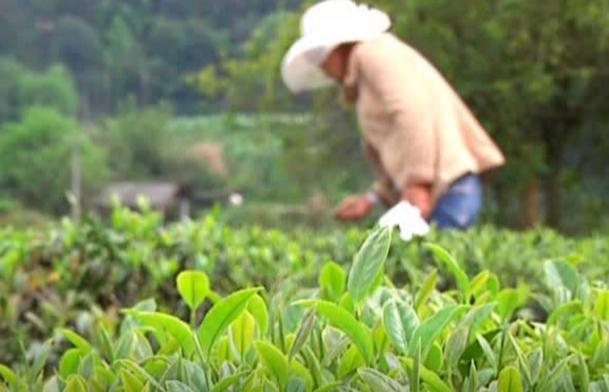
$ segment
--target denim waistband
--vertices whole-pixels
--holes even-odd
[[[479,189],[481,183],[480,176],[475,173],[468,172],[460,177],[453,181],[449,188],[451,192],[461,193],[472,192],[477,192]]]

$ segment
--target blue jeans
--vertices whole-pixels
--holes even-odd
[[[467,174],[457,180],[449,187],[447,191],[439,200],[431,215],[430,222],[435,224],[440,229],[458,229],[462,230],[471,227],[478,219],[482,205],[483,194],[483,189],[481,181],[478,175],[474,174]]]

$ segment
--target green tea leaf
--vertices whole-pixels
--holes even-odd
[[[13,387],[15,386],[17,381],[17,377],[15,373],[9,368],[4,365],[0,365],[0,375],[6,382],[9,386]]]
[[[421,380],[426,384],[430,391],[435,392],[451,392],[452,390],[437,374],[433,372],[421,365],[419,368]],[[410,371],[412,371],[414,367],[414,360],[411,358],[402,358],[401,360],[405,367]]]
[[[497,356],[495,354],[489,343],[485,337],[481,335],[478,334],[476,337],[479,344],[486,357],[489,364],[495,369],[497,368],[498,364]]]
[[[365,299],[376,278],[382,270],[389,251],[392,230],[389,228],[379,228],[374,231],[366,240],[356,256],[349,274],[348,283],[348,290],[354,303],[359,304]]]
[[[421,383],[421,369],[423,366],[421,362],[422,361],[421,356],[421,346],[420,341],[415,342],[416,347],[413,364],[411,369],[408,369],[410,374],[410,384],[413,392],[419,392]]]
[[[594,382],[590,384],[588,391],[589,392],[609,392],[609,380],[605,379],[602,379],[604,380]]]
[[[252,345],[254,339],[255,327],[255,320],[246,310],[229,326],[231,341],[238,354],[242,358],[244,358],[247,352]]]
[[[153,349],[148,338],[144,335],[144,331],[134,331],[133,336],[134,337],[131,355],[129,358],[135,361],[139,361],[144,360],[150,358],[153,354]],[[167,335],[170,337],[172,335]],[[177,344],[174,345],[177,346]]]
[[[297,377],[290,377],[288,383],[286,387],[286,392],[307,392],[306,381],[301,378]]]
[[[186,360],[182,360],[181,365],[184,372],[187,376],[185,382],[187,382],[189,386],[198,392],[206,392],[209,390],[208,385],[208,380],[207,380],[204,368],[201,365],[201,363],[196,363],[192,361]]]
[[[572,297],[576,295],[579,284],[579,277],[575,268],[571,265],[562,261],[555,261],[551,260],[546,262],[544,266],[547,283],[550,289],[555,289],[563,287],[571,292]]]
[[[609,342],[606,337],[600,342],[596,345],[593,357],[592,358],[592,365],[595,367],[601,367],[609,363]]]
[[[372,283],[368,289],[366,297],[367,298],[372,295],[382,286],[384,281],[385,281],[385,275],[384,270],[382,267],[378,272],[376,276],[373,280]]]
[[[469,374],[465,384],[466,384],[464,388],[462,389],[465,391],[471,392],[475,392],[479,390],[478,381],[479,381],[478,377],[478,373],[475,365],[475,361],[472,361],[470,365]]]
[[[151,298],[148,299],[140,301],[133,306],[132,308],[139,311],[152,312],[156,312],[157,310],[157,305],[155,299]]]
[[[391,391],[398,392],[404,390],[404,386],[401,385],[396,381],[384,374],[375,369],[369,368],[360,368],[357,372],[359,376],[366,385],[371,388],[372,391],[376,391],[391,392]]]
[[[300,374],[306,379],[310,379],[310,384],[318,387],[324,384],[325,382],[322,372],[321,365],[318,359],[311,348],[306,345],[303,350],[303,356],[305,360],[307,367],[305,368],[306,374]],[[293,369],[294,365],[299,366],[299,362],[293,360]]]
[[[587,391],[590,389],[590,376],[589,369],[583,354],[580,351],[577,356],[577,362],[578,366],[577,367],[579,375],[579,382],[582,390]],[[541,349],[537,350],[542,354]],[[541,368],[541,362],[538,367]]]
[[[472,336],[477,333],[486,320],[492,315],[495,308],[496,308],[497,304],[496,302],[491,302],[483,305],[480,305],[473,308],[471,310],[466,317],[466,319],[470,324],[470,328],[469,335]]]
[[[161,380],[163,376],[167,371],[171,369],[170,363],[166,358],[161,355],[153,356],[148,358],[142,363],[142,367],[152,376],[157,380]]]
[[[323,366],[327,367],[343,353],[346,351],[350,343],[350,341],[348,337],[337,331],[335,334],[333,330],[333,339],[329,340],[327,350],[323,359],[322,364]],[[354,345],[352,348],[357,349]]]
[[[179,381],[173,380],[166,382],[167,390],[167,391],[172,392],[195,392],[194,390],[187,385]]]
[[[144,383],[134,375],[125,369],[120,369],[120,377],[123,388],[125,392],[139,392],[144,390]]]
[[[452,367],[456,367],[467,345],[469,334],[468,328],[464,325],[460,325],[455,329],[454,329],[446,341],[446,357],[447,365]]]
[[[57,331],[72,343],[72,344],[82,352],[82,354],[87,354],[93,350],[92,346],[82,337],[76,333],[67,329],[61,328]]]
[[[261,361],[269,372],[278,382],[282,389],[286,387],[288,381],[290,370],[288,359],[281,351],[272,344],[262,341],[255,342],[255,346]]]
[[[527,297],[527,293],[522,289],[503,289],[497,296],[497,312],[503,320],[509,320],[512,316],[515,311],[520,307],[525,304]]]
[[[267,333],[269,326],[269,318],[267,306],[263,298],[259,294],[255,294],[250,298],[247,308],[248,312],[252,315],[258,324],[259,330],[261,335],[265,335]]]
[[[88,389],[87,384],[85,379],[78,375],[73,375],[68,378],[64,392],[88,392]]]
[[[443,363],[443,356],[441,347],[435,342],[431,347],[427,356],[424,361],[424,366],[430,370],[435,372],[439,372],[442,367]]]
[[[487,290],[488,282],[490,277],[490,273],[488,270],[484,270],[471,280],[470,285],[470,292],[473,296],[478,297],[483,294]]]
[[[339,302],[339,306],[344,309],[351,313],[355,313],[356,309],[355,310],[355,305],[352,300],[350,295],[349,292],[345,292],[347,293],[344,293]]]
[[[293,343],[290,349],[289,358],[293,358],[300,350],[306,342],[310,335],[313,328],[315,324],[316,319],[316,315],[315,310],[310,310],[304,317],[299,328]]]
[[[548,387],[554,384],[557,379],[562,375],[564,375],[565,369],[572,360],[574,355],[569,355],[564,358],[557,364],[549,372],[544,379],[544,385],[540,385],[539,390],[545,390],[545,387]]]
[[[291,372],[300,378],[305,381],[305,385],[308,390],[312,390],[314,384],[314,380],[312,375],[308,367],[306,367],[298,361],[295,360],[291,362]]]
[[[227,377],[222,378],[211,390],[211,392],[225,392],[235,384],[241,380],[246,376],[246,372],[240,372]]]
[[[230,344],[229,340],[227,336],[221,336],[217,341],[215,345],[217,348],[216,352],[217,354],[217,359],[221,362],[229,361],[233,361],[233,357],[232,357],[230,348]]]
[[[387,334],[391,340],[396,349],[402,354],[407,352],[408,342],[405,336],[404,330],[397,307],[396,301],[392,299],[386,303],[383,309],[383,325]]]
[[[423,321],[417,328],[414,333],[409,345],[409,353],[412,357],[415,353],[416,346],[413,342],[421,342],[421,346],[422,358],[426,358],[430,348],[435,340],[446,326],[464,310],[468,308],[465,306],[450,305],[442,309],[431,317]]]
[[[418,293],[417,292],[414,307],[417,312],[420,308],[427,300],[431,295],[435,289],[437,284],[437,269],[434,269],[427,277]]]
[[[63,390],[62,387],[63,382],[61,382],[58,376],[54,375],[49,379],[45,382],[43,387],[42,392],[60,392]],[[96,391],[103,391],[109,389],[106,385],[98,386],[100,385],[95,384],[95,380],[92,380],[93,388],[97,388]],[[7,392],[7,390],[2,388],[4,386],[0,383],[0,391]],[[17,390],[15,387],[13,390]],[[25,390],[27,389],[22,389]]]
[[[209,292],[210,286],[208,277],[204,272],[198,271],[182,271],[177,277],[177,289],[184,301],[193,312],[203,303]]]
[[[437,260],[444,264],[451,272],[455,277],[461,292],[464,299],[467,299],[469,291],[469,279],[466,274],[461,268],[457,262],[450,254],[450,253],[443,248],[435,244],[431,243],[427,243],[426,247],[431,250]]]
[[[50,342],[48,341],[43,343],[41,347],[37,349],[35,355],[34,353],[34,358],[29,370],[30,375],[38,376],[42,376],[44,368],[47,364],[48,357],[50,352]]]
[[[146,312],[130,311],[130,314],[139,321],[142,325],[152,327],[156,332],[163,334],[168,333],[176,340],[186,356],[190,356],[194,350],[195,346],[193,333],[188,324],[177,318],[167,314],[155,312]]]
[[[386,347],[391,342],[382,324],[378,324],[373,328],[371,329],[374,352],[382,353],[386,351]]]
[[[543,368],[543,351],[540,347],[529,354],[527,358],[528,366],[530,370],[531,378],[534,383],[538,382],[541,372]]]
[[[523,392],[523,387],[520,373],[519,373],[518,369],[512,366],[505,367],[500,373],[498,380],[498,392]]]
[[[373,357],[373,344],[370,330],[362,323],[358,321],[347,311],[333,303],[325,301],[316,301],[316,307],[317,313],[327,319],[332,326],[340,330],[347,335],[352,342],[357,346],[366,362],[371,364]]]
[[[354,345],[346,350],[344,354],[340,360],[337,373],[339,379],[345,377],[349,375],[361,366],[365,365],[365,360],[362,355],[360,350]]]
[[[334,302],[339,301],[345,289],[346,283],[346,275],[342,267],[333,262],[327,262],[322,268],[319,278],[319,285],[324,299]]]
[[[342,384],[341,382],[332,382],[334,383],[330,383],[326,384],[319,388],[315,389],[315,392],[334,392],[339,391]]]
[[[199,327],[198,334],[201,345],[204,355],[209,356],[212,348],[221,335],[226,331],[228,327],[246,308],[250,299],[261,289],[258,288],[253,288],[238,291],[221,300],[212,307]]]
[[[604,321],[609,321],[609,290],[604,290],[599,292],[595,302],[594,312],[597,318]]]
[[[528,364],[520,347],[520,346],[516,340],[512,335],[508,333],[508,337],[517,356],[518,362],[520,366],[520,370],[524,376],[525,382],[529,385],[533,384],[532,378]]]
[[[114,360],[122,359],[131,357],[137,339],[136,335],[136,331],[133,329],[129,329],[120,335],[118,342],[116,344],[116,348],[114,351]],[[156,332],[158,333],[157,338],[162,344],[165,339],[163,339],[164,335],[162,331],[160,332],[157,330]],[[136,322],[135,317],[131,313],[130,317]],[[177,344],[175,348],[177,350]]]
[[[488,279],[487,288],[493,298],[496,296],[500,289],[500,285],[498,277],[494,274],[491,274]]]
[[[82,351],[76,348],[73,348],[66,351],[62,356],[59,363],[59,374],[63,379],[67,379],[71,375],[76,373],[78,369],[79,364],[82,357]]]
[[[157,382],[153,376],[148,373],[145,369],[132,360],[128,359],[124,359],[126,360],[121,360],[116,363],[127,369],[134,375],[135,375],[138,380],[145,380],[151,385],[159,391],[164,392],[164,388]]]
[[[383,323],[385,330],[396,348],[403,354],[407,353],[408,349],[408,345],[411,338],[416,329],[419,325],[419,319],[412,307],[402,302],[391,299],[385,305],[383,309]]]
[[[110,363],[114,361],[115,357],[115,352],[110,334],[107,329],[103,324],[100,331],[100,353],[103,358],[107,359]]]

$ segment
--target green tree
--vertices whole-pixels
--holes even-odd
[[[20,122],[7,124],[0,133],[0,183],[4,194],[20,201],[28,207],[51,213],[61,213],[66,211],[68,206],[66,195],[70,185],[70,169],[71,155],[75,147],[81,148],[82,179],[83,187],[87,192],[93,190],[102,183],[107,174],[104,150],[93,143],[89,137],[74,120],[51,108],[38,107],[27,109]]]
[[[0,5],[0,55],[12,55],[29,68],[43,69],[56,62],[61,62],[72,72],[82,98],[81,116],[87,117],[116,111],[127,96],[134,96],[141,105],[154,104],[162,100],[172,101],[180,112],[195,112],[201,99],[185,80],[190,73],[211,64],[219,63],[221,53],[238,54],[241,43],[248,39],[254,27],[281,4],[285,5],[295,1],[258,0],[254,1],[232,0],[202,4],[200,0],[135,0],[131,1],[115,0],[82,1],[76,0],[1,0]]]
[[[203,70],[192,82],[203,93],[213,98],[223,99],[231,110],[283,110],[294,107],[294,100],[282,85],[278,66],[286,50],[297,36],[297,32],[294,27],[298,25],[299,14],[281,12],[270,15],[261,22],[253,32],[251,38],[243,44],[241,57],[224,58],[218,66],[211,65]]]
[[[30,72],[25,73],[18,81],[18,103],[20,110],[25,110],[32,106],[44,106],[53,108],[66,115],[72,115],[76,114],[79,106],[79,99],[78,92],[70,75],[63,66],[57,65],[52,67],[46,72],[42,73]]]
[[[168,176],[167,151],[171,149],[172,143],[171,135],[167,131],[172,112],[168,106],[154,107],[142,110],[138,109],[132,102],[123,107],[119,115],[104,121],[101,133],[102,140],[110,152],[109,165],[114,178],[124,180],[136,180],[157,179]]]
[[[51,51],[54,60],[65,64],[73,76],[83,99],[83,114],[88,117],[92,105],[100,103],[98,98],[104,91],[100,76],[103,70],[103,46],[98,33],[91,25],[81,18],[70,16],[65,16],[57,21],[53,33],[51,44]]]
[[[11,120],[15,120],[18,109],[18,95],[19,81],[25,70],[23,68],[13,57],[0,57],[0,124]]]
[[[139,97],[144,101],[147,94],[148,82],[150,76],[145,68],[144,59],[144,53],[143,49],[127,23],[120,17],[116,17],[113,21],[106,35],[106,41],[105,62],[107,67],[108,81],[111,91],[111,98],[115,105],[119,104],[121,99],[125,94],[125,92],[130,91],[132,96]]]

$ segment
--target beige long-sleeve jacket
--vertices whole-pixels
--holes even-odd
[[[504,156],[458,95],[437,70],[417,51],[388,32],[375,39],[355,45],[350,57],[344,87],[349,90],[356,90],[356,108],[366,148],[378,179],[374,189],[389,203],[397,202],[401,190],[408,184],[431,184],[434,205],[454,180],[469,172],[480,173],[505,164]]]

